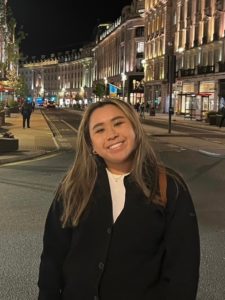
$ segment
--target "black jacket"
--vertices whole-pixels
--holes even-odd
[[[44,236],[44,246],[41,260],[38,285],[40,290],[39,295],[39,300],[161,300],[192,300],[196,298],[199,273],[199,261],[200,257],[198,228],[196,216],[192,201],[188,190],[178,183],[179,194],[177,198],[177,187],[173,178],[169,176],[167,189],[168,203],[166,209],[156,204],[148,204],[142,192],[132,181],[131,176],[125,177],[126,196],[124,209],[113,225],[112,206],[107,175],[105,170],[100,170],[92,196],[92,201],[88,211],[77,227],[62,229],[60,219],[62,203],[57,201],[53,202],[47,217]]]

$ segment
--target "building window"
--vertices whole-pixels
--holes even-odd
[[[144,42],[138,42],[137,45],[137,53],[144,53]]]
[[[144,27],[137,27],[135,31],[135,36],[138,37],[143,37],[144,35]]]

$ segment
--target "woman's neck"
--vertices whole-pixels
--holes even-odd
[[[130,173],[132,169],[131,166],[115,167],[117,166],[107,166],[107,168],[109,171],[110,172],[113,174],[117,175],[121,175]]]

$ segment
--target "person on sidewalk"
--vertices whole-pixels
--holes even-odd
[[[30,118],[32,111],[32,103],[31,103],[27,100],[25,100],[22,105],[21,109],[21,113],[23,117],[23,128],[28,127],[26,128],[30,128]]]
[[[223,125],[223,123],[225,119],[225,106],[223,106],[221,110],[222,115],[221,120],[219,125],[220,129]]]
[[[146,136],[138,114],[130,104],[120,100],[111,100],[107,100],[91,104],[85,111],[78,132],[75,160],[72,166],[60,183],[46,219],[38,281],[39,291],[38,300],[100,299],[105,300],[137,300],[151,299],[164,300],[195,300],[196,296],[199,276],[199,265],[200,257],[199,234],[196,214],[190,193],[182,177],[172,170],[163,166],[157,159]]]
[[[145,105],[143,101],[140,106],[140,116],[141,118],[145,118]]]
[[[32,104],[32,112],[34,112],[35,108],[35,101],[33,99]]]

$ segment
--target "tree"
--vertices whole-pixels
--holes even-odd
[[[17,83],[15,87],[15,91],[16,95],[21,97],[24,98],[29,94],[29,90],[26,82],[23,76],[19,75],[18,78],[18,79]]]
[[[99,82],[98,84],[97,82],[93,90],[94,94],[101,99],[105,94],[105,86],[104,84]]]
[[[18,75],[16,70],[15,69],[14,67],[13,69],[9,70],[10,69],[6,70],[7,85],[15,91],[16,87],[18,83]]]
[[[7,40],[6,46],[7,44],[6,51],[6,60],[4,64],[5,65],[1,67],[4,69],[4,73],[7,80],[7,84],[10,88],[14,89],[14,94],[22,96],[26,93],[28,93],[28,89],[25,83],[24,79],[21,78],[17,70],[20,58],[19,47],[19,46],[24,38],[25,39],[26,35],[27,34],[23,32],[23,28],[22,25],[16,34],[16,21],[13,15],[12,11],[10,7],[7,7],[7,22],[8,32],[9,34],[5,36],[6,42]]]

